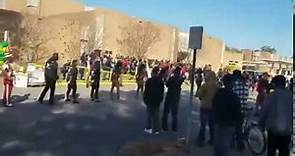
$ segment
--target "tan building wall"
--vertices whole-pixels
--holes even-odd
[[[61,14],[70,13],[80,12],[84,11],[84,6],[81,4],[72,0],[41,0],[41,17],[45,17],[53,15],[57,15]]]
[[[42,22],[47,23],[49,29],[45,28],[44,32],[49,30],[52,39],[45,44],[44,46],[49,53],[53,53],[55,51],[59,52],[64,58],[61,57],[61,61],[63,62],[70,58],[69,56],[76,56],[80,54],[80,49],[76,48],[70,55],[65,51],[66,48],[63,42],[67,41],[74,40],[78,46],[81,42],[73,35],[80,35],[80,39],[82,39],[81,32],[82,28],[90,25],[91,24],[95,23],[97,17],[102,18],[103,26],[102,50],[111,50],[115,56],[117,54],[123,55],[126,54],[121,51],[121,47],[117,40],[121,38],[121,31],[120,27],[128,26],[132,22],[138,22],[138,19],[131,18],[123,14],[122,14],[108,10],[98,9],[94,11],[75,13],[62,14],[58,15],[50,16],[46,18],[42,18]],[[159,41],[155,43],[147,53],[147,58],[158,59],[162,59],[176,61],[178,46],[178,32],[175,28],[163,25],[155,24],[160,30],[161,35]],[[74,32],[64,30],[63,27],[69,27],[68,23],[74,21],[75,21],[75,25]],[[60,39],[60,36],[63,36],[63,39]],[[94,31],[91,33],[95,33]]]
[[[252,61],[253,57],[253,52],[251,51],[242,51],[243,55],[243,60],[246,61]]]
[[[197,67],[203,67],[207,64],[211,64],[214,71],[218,71],[218,69],[222,66],[223,62],[223,61],[225,46],[224,42],[222,40],[215,38],[207,36],[209,35],[204,34],[202,45],[202,49],[197,52],[197,61],[196,63]]]
[[[121,47],[118,42],[121,38],[121,31],[120,27],[124,27],[129,25],[132,23],[136,23],[140,24],[140,21],[145,22],[147,22],[139,19],[133,18],[123,14],[116,12],[108,10],[104,10],[104,34],[103,43],[104,41],[103,49],[111,50],[115,53],[113,54],[117,54],[119,53],[124,54],[120,47]],[[151,48],[147,53],[146,57],[153,59],[167,59],[175,61],[177,57],[177,53],[178,49],[177,47],[178,42],[177,40],[178,36],[176,28],[158,24],[154,23],[153,24],[160,29],[160,35],[159,39]]]
[[[260,60],[263,59],[272,59],[273,58],[273,54],[272,54],[268,52],[260,52],[259,60],[260,58]]]
[[[243,53],[241,53],[230,51],[225,51],[224,54],[224,63],[225,67],[227,64],[228,66],[230,62],[235,63],[239,69],[242,69],[243,55]]]
[[[81,4],[72,0],[40,0],[39,8],[33,8],[35,7],[29,8],[27,6],[27,0],[6,0],[6,9],[21,12],[30,12],[32,9],[38,15],[39,15],[42,17],[46,17],[48,16],[61,14],[68,13],[80,12],[84,11],[84,6]]]

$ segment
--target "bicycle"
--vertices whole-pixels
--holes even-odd
[[[258,122],[252,119],[251,118],[251,113],[253,109],[254,108],[247,108],[244,113],[245,116],[243,120],[242,127],[242,136],[243,142],[246,142],[248,148],[253,155],[262,155],[266,150],[266,136],[264,132],[259,126]],[[236,140],[234,137],[234,145],[236,145]]]

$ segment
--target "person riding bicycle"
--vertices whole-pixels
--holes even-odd
[[[234,71],[233,72],[233,80],[232,89],[235,94],[240,98],[240,102],[239,104],[241,108],[242,114],[242,119],[240,123],[236,128],[236,132],[235,137],[238,144],[238,150],[242,151],[245,148],[244,145],[242,138],[242,124],[244,113],[246,110],[247,106],[247,102],[249,94],[249,84],[247,80],[243,76],[240,70],[236,70]]]

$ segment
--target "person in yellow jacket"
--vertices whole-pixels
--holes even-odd
[[[214,142],[214,129],[213,112],[212,105],[213,99],[218,88],[216,74],[212,71],[207,71],[206,75],[205,76],[205,82],[200,88],[197,93],[198,98],[199,98],[201,103],[200,108],[200,115],[201,125],[197,142],[199,146],[203,146],[204,145],[205,137],[205,130],[208,123],[210,135],[209,144],[211,144],[211,146]]]

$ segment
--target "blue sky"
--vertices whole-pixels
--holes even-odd
[[[276,48],[281,56],[292,56],[292,0],[84,0],[84,3],[89,6],[94,6],[116,10],[128,14],[128,15],[178,27],[183,31],[188,31],[189,27],[195,25],[203,25],[206,33],[212,36],[223,39],[229,47],[257,49],[264,45],[270,45]]]

